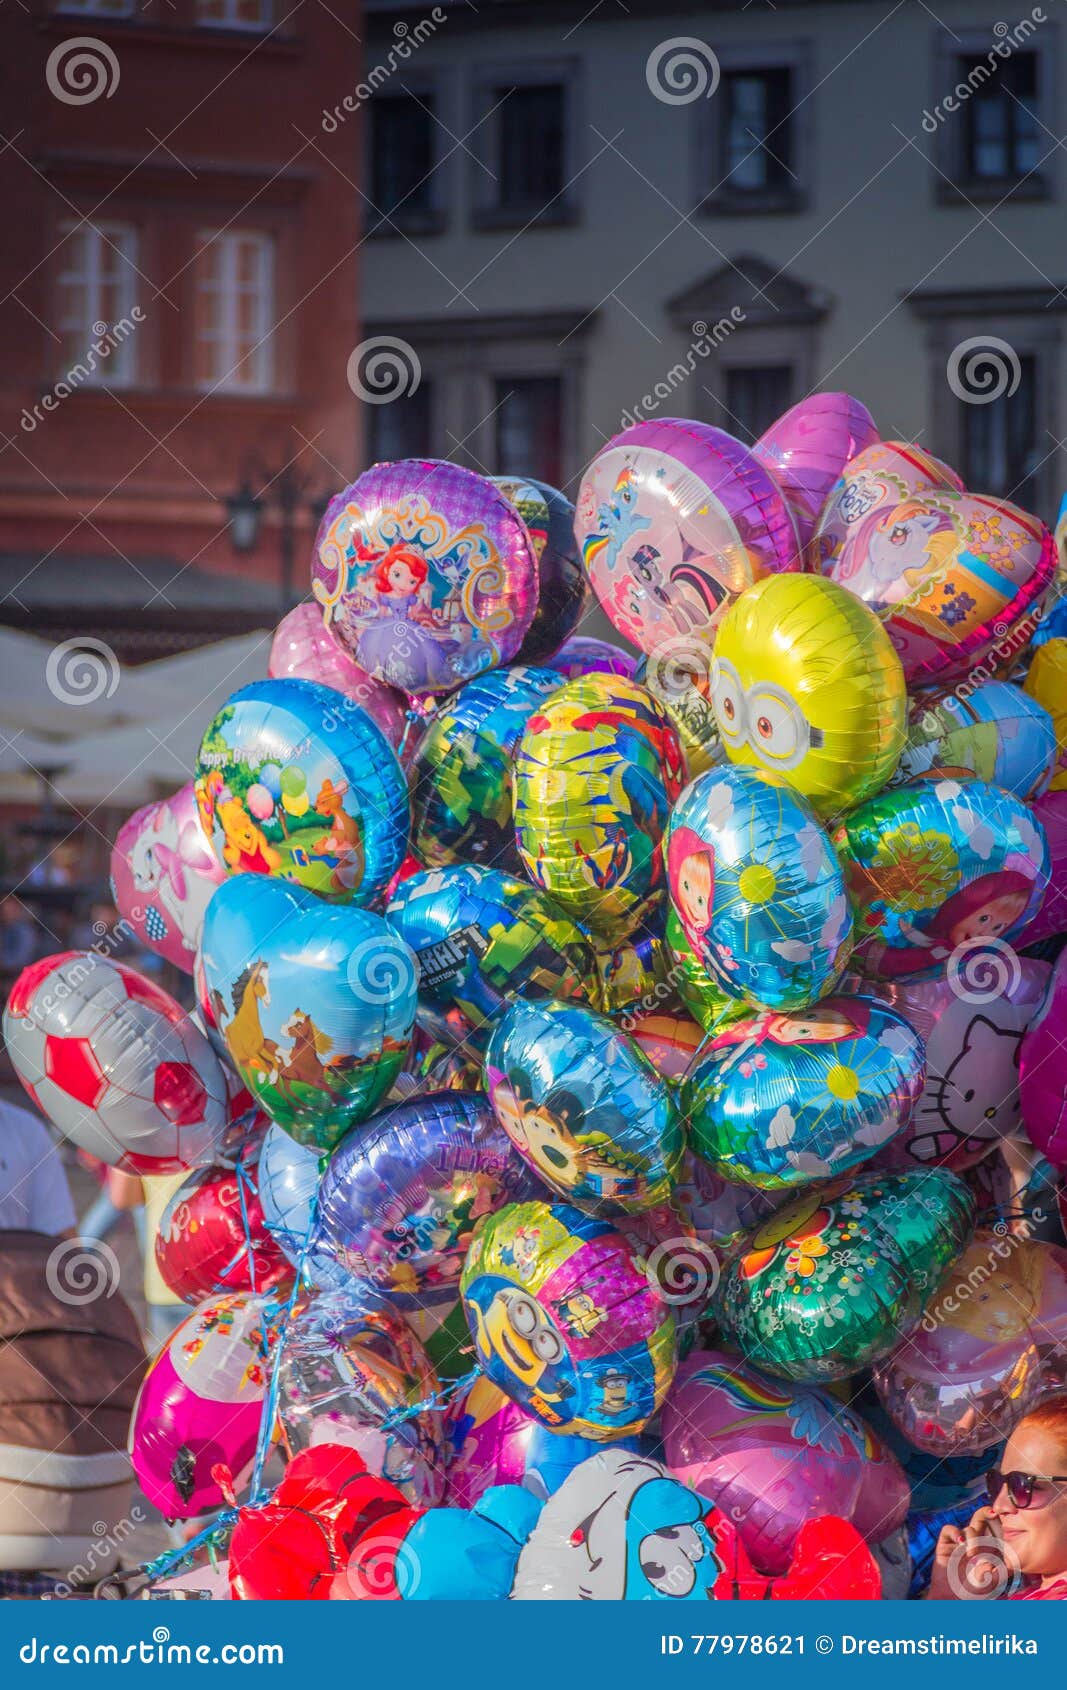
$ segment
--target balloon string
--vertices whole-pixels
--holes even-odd
[[[307,1228],[302,1245],[293,1286],[277,1327],[268,1385],[265,1395],[250,1486],[250,1507],[260,1506],[270,1494],[262,1486],[262,1476],[272,1438],[277,1412],[280,1378],[280,1368],[292,1312],[301,1293],[306,1265],[317,1215],[318,1193],[317,1188],[310,1204]]]
[[[419,1402],[393,1411],[382,1420],[380,1429],[386,1432],[424,1412],[445,1407],[456,1397],[469,1390],[482,1374],[481,1367],[475,1366],[470,1372],[442,1387],[435,1393]]]

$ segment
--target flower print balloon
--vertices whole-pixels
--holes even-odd
[[[889,440],[877,441],[865,447],[846,464],[823,505],[805,557],[809,568],[829,571],[850,536],[864,519],[935,489],[963,492],[963,483],[954,470],[918,445]]]
[[[694,953],[729,995],[775,1010],[800,1008],[831,992],[841,974],[851,946],[851,917],[841,869],[828,838],[806,801],[776,777],[735,766],[709,770],[686,788],[673,811],[665,843],[670,898]]]

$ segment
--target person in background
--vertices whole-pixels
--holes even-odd
[[[35,959],[37,951],[37,932],[34,922],[17,896],[9,894],[0,901],[0,969],[5,977],[13,977]]]
[[[74,1236],[76,1224],[75,1211],[65,1170],[58,1149],[43,1122],[30,1112],[0,1100],[0,1230],[27,1230],[64,1238]]]
[[[965,1528],[949,1525],[942,1529],[935,1553],[928,1599],[1067,1600],[1067,1391],[1048,1396],[1020,1420],[1006,1442],[999,1466],[987,1475],[988,1504],[978,1509]]]

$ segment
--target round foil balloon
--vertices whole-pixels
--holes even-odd
[[[519,993],[528,998],[596,999],[597,971],[591,947],[583,932],[536,887],[490,868],[459,864],[414,876],[403,883],[387,910],[388,922],[414,953],[418,975],[419,1019],[434,1035],[463,1044],[471,1052],[483,1049],[494,1024]]]
[[[990,1231],[977,1233],[936,1295],[929,1302],[921,1323],[875,1370],[875,1384],[886,1411],[911,1444],[922,1450],[949,1457],[979,1453],[1008,1436],[1019,1420],[1043,1398],[1067,1383],[1067,1251],[1050,1244]]]
[[[1050,785],[1052,790],[1067,789],[1067,639],[1058,638],[1049,640],[1035,651],[1024,683],[1026,694],[1047,712],[1052,722],[1057,746],[1057,755]]]
[[[721,1509],[735,1521],[747,1552],[761,1572],[780,1573],[788,1567],[802,1526],[808,1520],[830,1514],[851,1521],[868,1541],[877,1542],[902,1525],[910,1507],[910,1486],[901,1467],[862,1419],[828,1392],[784,1383],[760,1372],[745,1361],[716,1352],[696,1353],[683,1363],[663,1413],[664,1455],[673,1473],[701,1493],[715,1496]]]
[[[688,1228],[701,1244],[719,1253],[718,1247],[729,1245],[744,1233],[764,1222],[789,1200],[785,1191],[766,1192],[752,1186],[736,1184],[723,1179],[702,1158],[687,1151],[671,1202],[683,1221],[683,1232]]]
[[[321,604],[314,602],[297,604],[280,622],[273,636],[267,669],[268,678],[308,680],[341,693],[350,706],[361,709],[374,720],[394,748],[399,748],[405,729],[407,702],[402,693],[369,675],[354,662],[331,635],[325,624]]]
[[[410,950],[380,916],[354,906],[336,907],[278,881],[243,874],[227,881],[214,896],[205,921],[202,952],[205,975],[214,1010],[235,1067],[263,1110],[301,1142],[330,1149],[353,1124],[367,1117],[389,1089],[402,1066],[415,1020],[417,966]]]
[[[1063,1034],[1067,1012],[1067,950],[1060,955],[1048,985],[1043,1003],[1023,1039],[1020,1051],[1020,1094],[1023,1122],[1029,1140],[1057,1168],[1067,1168],[1067,1049]]]
[[[265,1137],[257,1168],[258,1189],[266,1228],[288,1260],[301,1268],[301,1279],[335,1288],[347,1282],[348,1276],[339,1266],[324,1260],[312,1262],[309,1251],[318,1190],[326,1159],[322,1152],[296,1143],[282,1127],[272,1123]]]
[[[139,942],[188,974],[193,971],[196,949],[208,900],[225,875],[199,825],[192,781],[170,797],[139,809],[122,825],[111,854],[110,873],[115,904],[124,920],[132,928]]]
[[[357,663],[379,679],[413,694],[444,692],[516,656],[532,620],[537,600],[537,562],[533,542],[518,512],[496,485],[460,465],[434,460],[405,460],[376,465],[331,501],[319,531],[311,586],[327,625]]]
[[[394,1483],[414,1507],[434,1506],[444,1500],[447,1447],[443,1412],[426,1407],[408,1417],[407,1409],[433,1399],[440,1387],[420,1341],[388,1301],[371,1287],[351,1283],[340,1290],[318,1292],[296,1310],[288,1326],[279,1369],[278,1414],[283,1436],[291,1454],[322,1444],[340,1444],[357,1450],[373,1473]]]
[[[1048,786],[1056,759],[1056,735],[1049,713],[1023,691],[1008,682],[990,681],[959,697],[955,690],[920,695],[912,704],[904,749],[892,785],[904,784],[916,779],[975,779],[1001,787],[1029,804]]]
[[[172,1196],[163,1213],[154,1245],[157,1270],[170,1291],[187,1303],[195,1303],[217,1291],[248,1291],[261,1294],[292,1286],[293,1267],[267,1228],[259,1198],[255,1166],[241,1162],[237,1169],[206,1168],[196,1171]]]
[[[761,462],[784,493],[795,518],[801,550],[808,545],[820,515],[838,479],[851,460],[878,441],[877,427],[867,408],[849,394],[841,392],[820,392],[811,394],[790,408],[762,435],[753,448],[753,456]]]
[[[724,1336],[754,1365],[784,1377],[815,1382],[841,1380],[888,1354],[901,1337],[917,1325],[931,1289],[968,1240],[974,1217],[974,1198],[960,1180],[943,1169],[896,1174],[861,1173],[802,1194],[738,1244],[718,1288],[716,1310]]]
[[[853,811],[833,836],[856,910],[855,964],[868,977],[887,980],[962,969],[975,949],[1010,945],[1039,907],[1050,873],[1045,833],[1031,811],[1010,794],[983,783],[945,779],[881,793]]]
[[[886,511],[928,491],[942,489],[961,492],[964,485],[953,469],[917,445],[883,440],[867,446],[846,464],[822,509],[807,549],[807,565],[814,569],[829,569],[856,528],[868,517]]]
[[[879,996],[913,1026],[926,1045],[927,1079],[908,1126],[879,1153],[878,1166],[895,1169],[937,1164],[959,1171],[975,1164],[1018,1129],[1020,1118],[1019,1067],[1021,1042],[1040,1007],[1050,972],[1049,964],[1018,956],[1007,948],[969,951],[949,976],[880,985]]]
[[[556,651],[578,623],[584,605],[586,585],[574,535],[574,507],[562,493],[547,484],[529,478],[499,476],[492,479],[521,516],[536,553],[538,585],[536,610],[515,660],[522,664],[540,663]]]
[[[694,953],[729,995],[777,1010],[803,1007],[831,991],[843,969],[851,946],[851,915],[841,869],[828,838],[807,802],[776,777],[738,767],[724,767],[707,772],[688,786],[673,810],[665,842],[670,897]]]
[[[452,1452],[448,1472],[448,1501],[453,1507],[472,1508],[488,1487],[504,1484],[521,1484],[525,1476],[529,1445],[538,1425],[525,1410],[486,1378],[479,1376],[462,1396],[449,1408],[448,1423]]]
[[[501,1210],[477,1232],[462,1272],[461,1293],[479,1364],[486,1377],[546,1427],[603,1442],[641,1431],[662,1403],[676,1367],[675,1320],[627,1239],[611,1225],[563,1204],[518,1203]]]
[[[438,707],[419,740],[412,763],[413,821],[412,846],[425,865],[436,868],[455,861],[477,862],[513,873],[522,872],[514,835],[512,784],[513,759],[532,713],[563,684],[563,677],[551,670],[521,667],[496,671],[471,681]]]
[[[477,1222],[505,1204],[534,1195],[539,1187],[512,1149],[485,1096],[447,1091],[417,1097],[386,1110],[337,1147],[322,1179],[313,1252],[316,1261],[323,1255],[383,1292],[402,1310],[449,1307],[456,1299],[461,1268]]]
[[[486,1079],[493,1108],[508,1137],[534,1172],[560,1196],[601,1213],[638,1212],[666,1201],[681,1163],[684,1138],[670,1089],[637,1047],[607,1019],[581,1007],[552,1001],[535,1003],[519,999],[497,1023],[486,1054]]]
[[[642,1002],[649,1005],[670,1001],[674,989],[667,978],[668,960],[664,942],[666,907],[664,903],[656,903],[648,913],[648,917],[625,939],[616,944],[594,938],[592,942],[599,983],[598,1006],[603,1013],[615,1016]]]
[[[723,760],[724,753],[711,699],[712,646],[710,641],[679,641],[666,643],[651,656],[642,658],[635,676],[665,708],[679,735],[689,775],[694,777]]]
[[[671,1083],[679,1083],[689,1069],[706,1036],[703,1028],[694,1020],[671,1013],[648,1011],[624,1019],[621,1026],[648,1059],[658,1074]]]
[[[718,983],[715,977],[697,957],[687,936],[681,918],[672,905],[668,907],[664,945],[668,960],[667,976],[685,1009],[706,1029],[716,1029],[730,1020],[744,1017],[748,1007],[744,1002],[730,996]]]
[[[229,1122],[227,1083],[220,1062],[202,1032],[166,992],[133,970],[97,953],[70,951],[31,964],[16,978],[3,1017],[3,1040],[15,1072],[36,1106],[71,1142],[110,1165],[135,1174],[166,1174],[211,1162]]]
[[[819,576],[795,574],[766,578],[742,594],[723,618],[716,641],[711,676],[712,702],[725,754],[735,764],[762,768],[781,776],[824,815],[850,808],[884,785],[896,766],[905,738],[907,695],[901,663],[877,617],[846,590]]]
[[[289,880],[329,902],[367,902],[383,890],[405,856],[409,818],[407,786],[392,746],[376,723],[363,710],[339,708],[336,692],[302,680],[266,680],[240,689],[214,718],[201,743],[195,787],[202,825],[228,873],[249,873]]]
[[[573,680],[587,674],[601,673],[634,680],[638,661],[632,654],[606,641],[591,636],[571,635],[552,655],[552,668],[566,680]]]
[[[225,1499],[215,1470],[227,1469],[237,1490],[246,1478],[255,1453],[273,1347],[277,1339],[281,1309],[277,1301],[233,1293],[206,1299],[177,1329],[149,1368],[133,1411],[130,1434],[130,1454],[135,1475],[149,1502],[169,1520],[184,1520],[223,1507]]]
[[[610,440],[587,468],[578,496],[574,529],[592,586],[607,616],[621,634],[649,653],[675,640],[710,635],[728,601],[764,573],[798,567],[795,524],[781,490],[750,449],[720,429],[683,419],[638,422]]]
[[[834,1177],[865,1161],[903,1129],[922,1090],[925,1073],[922,1041],[907,1020],[870,998],[835,996],[793,1013],[767,1013],[735,1023],[717,1035],[686,1078],[681,1101],[692,1149],[726,1179],[774,1190]]]
[[[663,866],[659,848],[669,811],[684,779],[684,761],[676,732],[662,706],[640,684],[596,674],[565,684],[529,721],[517,755],[514,777],[515,817],[518,846],[526,871],[567,913],[605,939],[615,941],[626,936],[639,921],[649,898],[663,887]]]
[[[910,685],[964,676],[1029,609],[1052,581],[1055,545],[1048,529],[1036,518],[1009,503],[968,493],[936,491],[871,514],[858,523],[832,567],[832,578],[864,600],[883,622],[902,661]]]

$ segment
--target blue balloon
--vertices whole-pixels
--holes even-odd
[[[555,1494],[577,1466],[604,1449],[602,1444],[575,1434],[562,1434],[533,1422],[526,1453],[524,1484],[537,1495],[547,1497]],[[649,1444],[650,1439],[635,1436],[616,1440],[612,1448],[640,1455]]]
[[[313,1206],[326,1158],[319,1151],[298,1144],[277,1124],[271,1123],[263,1142],[257,1168],[258,1191],[267,1229],[288,1259],[296,1266],[304,1259],[305,1276],[320,1286],[338,1289],[349,1283],[349,1276],[336,1264],[326,1258],[313,1262],[304,1245],[310,1242]]]
[[[433,1507],[418,1517],[402,1540],[386,1549],[370,1535],[372,1551],[361,1578],[369,1584],[375,1577],[374,1558],[384,1555],[387,1563],[396,1553],[389,1570],[401,1600],[503,1600],[509,1595],[518,1557],[540,1515],[542,1503],[520,1485],[501,1485],[487,1489],[471,1509]],[[360,1547],[357,1543],[354,1572],[357,1589],[361,1579]]]
[[[408,1100],[383,1111],[338,1146],[323,1176],[313,1248],[316,1263],[324,1257],[388,1295],[401,1310],[447,1309],[458,1298],[459,1276],[477,1221],[509,1203],[540,1195],[541,1189],[515,1153],[482,1094],[445,1091]]]

